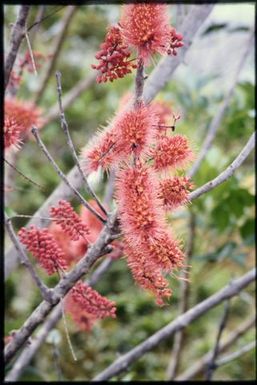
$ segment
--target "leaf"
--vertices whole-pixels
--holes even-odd
[[[228,24],[226,23],[214,23],[210,25],[202,34],[202,36],[204,36],[214,32],[216,32],[223,29],[227,27]]]
[[[246,240],[250,237],[254,238],[255,230],[255,220],[252,218],[247,220],[246,221],[240,228],[240,232],[241,236],[244,240]]]

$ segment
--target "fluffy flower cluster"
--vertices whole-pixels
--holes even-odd
[[[6,98],[5,103],[5,115],[11,117],[16,120],[18,124],[22,127],[23,133],[27,133],[31,128],[34,124],[38,128],[42,127],[44,123],[44,119],[42,117],[42,110],[36,106],[33,102],[27,101],[23,101],[16,98]]]
[[[79,217],[82,222],[90,231],[86,240],[82,237],[75,241],[71,240],[66,234],[60,225],[55,222],[55,221],[51,223],[48,229],[53,236],[58,245],[63,251],[65,260],[68,266],[70,266],[75,262],[79,261],[85,254],[88,248],[89,243],[93,244],[96,240],[98,238],[99,234],[103,227],[103,225],[85,206],[80,206],[80,210]],[[123,243],[115,239],[112,243],[113,251],[107,255],[112,259],[116,259],[122,256],[123,250]],[[96,202],[90,199],[89,203],[98,213],[102,215],[98,206]]]
[[[116,318],[116,308],[115,303],[102,296],[88,285],[80,281],[71,289],[65,300],[65,308],[67,312],[71,315],[74,321],[79,327],[82,330],[90,330],[96,320],[101,319],[108,317]]]
[[[178,177],[176,176],[172,178],[167,178],[160,181],[159,190],[159,197],[162,199],[164,207],[168,210],[174,209],[181,205],[185,204],[189,202],[189,193],[193,186],[189,178],[185,177]]]
[[[64,233],[68,235],[72,241],[77,241],[82,237],[88,243],[87,237],[90,233],[89,229],[85,223],[83,223],[79,215],[75,212],[70,203],[64,200],[60,200],[57,207],[50,207],[50,213],[51,217],[55,220],[56,223],[60,225]]]
[[[123,108],[120,112],[113,120],[111,125],[101,132],[89,142],[87,146],[82,153],[82,157],[86,172],[96,171],[100,165],[105,169],[117,164],[121,161],[126,159],[132,152],[138,157],[150,144],[155,134],[155,127],[158,122],[158,118],[153,109],[149,106],[147,106],[142,103],[138,108],[128,110]]]
[[[123,10],[120,21],[117,26],[113,26],[108,29],[105,42],[101,44],[100,50],[95,56],[100,64],[91,66],[100,72],[97,78],[98,83],[119,78],[131,72],[132,69],[138,67],[129,58],[131,54],[130,49],[136,49],[138,55],[138,59],[142,59],[144,64],[148,64],[151,57],[154,53],[173,55],[177,54],[177,49],[183,46],[183,36],[176,32],[175,28],[171,27],[169,23],[168,8],[166,4],[152,3],[137,3],[133,4],[127,4],[123,6]]]
[[[126,74],[131,73],[133,69],[138,66],[131,61],[127,59],[130,57],[130,52],[128,49],[128,45],[124,43],[122,39],[121,34],[119,27],[111,26],[108,30],[104,43],[101,44],[99,52],[95,56],[96,59],[100,61],[98,65],[92,65],[92,68],[98,70],[100,74],[98,75],[96,79],[98,83],[105,82],[108,80],[112,81],[118,78],[123,78]]]
[[[4,148],[7,149],[13,147],[19,148],[20,140],[21,127],[20,126],[14,118],[7,116],[6,115],[4,122]]]
[[[187,137],[180,135],[169,136],[165,135],[159,135],[156,147],[151,151],[151,155],[154,160],[154,165],[155,169],[159,171],[169,168],[185,167],[193,158],[193,153],[190,147]]]
[[[28,251],[29,251],[38,259],[39,263],[47,272],[50,275],[56,272],[66,270],[67,266],[64,256],[63,252],[58,245],[53,236],[47,229],[38,229],[36,226],[32,225],[29,229],[25,228],[21,228],[18,233],[21,243],[25,245]]]
[[[137,282],[145,288],[153,292],[157,295],[158,304],[162,304],[162,296],[167,297],[171,292],[167,290],[167,282],[162,275],[162,271],[169,272],[174,268],[183,266],[183,255],[178,242],[174,240],[167,228],[162,201],[158,195],[158,186],[156,177],[153,171],[139,163],[132,167],[128,167],[120,171],[117,177],[116,186],[116,195],[120,219],[121,227],[125,240],[125,251],[128,256],[128,263]],[[154,285],[154,278],[156,278],[159,284]],[[147,273],[148,280],[145,275]]]

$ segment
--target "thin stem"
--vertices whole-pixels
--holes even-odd
[[[34,185],[38,187],[42,190],[44,191],[45,190],[44,187],[43,187],[37,183],[33,181],[33,180],[26,176],[19,170],[6,159],[4,157],[4,160],[8,165],[10,167],[14,170],[21,176],[28,181]]]
[[[48,151],[41,139],[38,133],[38,129],[34,126],[31,131],[33,135],[34,135],[39,146],[46,156],[56,171],[59,176],[70,188],[78,198],[83,205],[92,213],[103,223],[106,223],[106,220],[102,218],[94,208],[90,206],[87,202],[79,192],[79,191],[72,186],[65,175],[60,169]]]
[[[68,124],[66,120],[62,103],[62,92],[61,77],[61,73],[58,71],[56,74],[57,87],[60,116],[61,126],[67,138],[67,143],[71,151],[74,161],[77,166],[81,176],[85,183],[86,187],[86,188],[89,193],[95,200],[99,207],[106,216],[107,212],[90,186],[85,175],[84,174],[82,169],[77,155],[70,135]]]
[[[34,59],[34,57],[32,49],[29,38],[28,34],[26,31],[25,35],[27,43],[30,56],[34,72],[37,77],[38,75],[35,62]]]
[[[224,312],[219,326],[215,344],[212,356],[212,358],[210,361],[207,369],[206,378],[207,381],[211,381],[216,366],[215,362],[218,355],[220,342],[221,337],[226,325],[228,317],[229,311],[229,301],[228,299],[225,303],[224,308]]]
[[[175,378],[176,381],[187,381],[202,373],[209,363],[212,358],[213,350],[211,350],[189,367],[182,373]],[[228,349],[232,345],[243,335],[251,328],[255,325],[256,317],[252,316],[241,324],[233,331],[228,335],[225,341],[219,344],[219,353],[221,353]]]
[[[237,351],[227,355],[221,358],[216,362],[216,366],[218,367],[226,364],[237,358],[250,351],[256,347],[256,341],[253,341],[249,343],[241,348]]]
[[[52,296],[51,294],[52,292],[41,280],[34,269],[27,255],[23,249],[15,233],[11,222],[11,218],[9,218],[5,213],[5,223],[7,231],[20,257],[21,263],[27,268],[30,273],[32,278],[36,284],[40,291],[42,296],[46,301],[51,302],[52,300]]]
[[[71,341],[68,329],[66,317],[64,308],[63,299],[60,300],[62,315],[64,326],[66,336],[68,344],[70,350],[74,361],[77,361],[77,358],[74,351]]]

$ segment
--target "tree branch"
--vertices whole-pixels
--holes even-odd
[[[92,381],[102,381],[107,380],[124,371],[134,362],[143,356],[146,352],[150,351],[177,331],[185,327],[205,313],[225,300],[236,295],[245,287],[255,280],[256,271],[254,268],[243,276],[235,280],[214,294],[192,308],[182,315],[178,317],[169,324],[158,331],[124,355],[119,358],[101,373],[96,376]]]
[[[65,39],[66,34],[70,23],[74,15],[77,8],[76,6],[67,6],[67,9],[62,22],[62,26],[59,35],[58,35],[53,43],[52,58],[48,63],[48,65],[45,72],[40,86],[35,98],[35,104],[38,104],[44,93],[54,68],[56,62],[60,52]]]
[[[74,186],[70,184],[70,183],[63,172],[60,169],[48,151],[41,139],[39,135],[37,127],[33,127],[31,131],[34,136],[36,139],[37,143],[57,173],[62,180],[67,184],[77,197],[83,206],[84,206],[99,219],[103,224],[107,221],[101,216],[100,216],[96,210],[91,206],[88,203]]]
[[[175,378],[175,381],[187,381],[193,378],[203,372],[208,365],[212,357],[213,351],[211,350],[191,366],[182,373]],[[252,316],[243,323],[237,328],[229,334],[225,341],[219,344],[219,349],[218,353],[221,353],[228,349],[229,347],[251,328],[255,325],[256,317]]]
[[[88,182],[86,177],[83,172],[72,141],[69,130],[68,124],[66,120],[63,108],[62,101],[62,93],[61,78],[61,74],[60,72],[56,72],[57,87],[60,116],[61,126],[67,138],[67,142],[68,146],[70,149],[75,163],[85,184],[86,188],[89,193],[94,199],[104,214],[107,215],[107,213],[105,209],[94,192],[91,188]]]
[[[211,190],[227,180],[227,179],[233,175],[237,168],[239,168],[251,152],[253,149],[255,145],[255,132],[254,132],[242,150],[232,163],[220,174],[215,178],[189,194],[189,200],[191,201],[199,197],[205,193]]]
[[[41,280],[34,269],[27,255],[21,245],[15,233],[11,222],[11,218],[9,218],[5,213],[5,223],[7,231],[17,251],[20,258],[21,264],[22,264],[27,268],[30,273],[32,278],[39,289],[44,300],[50,302],[52,301],[52,296],[51,294],[52,292]]]
[[[25,36],[25,30],[26,22],[30,8],[30,6],[26,5],[21,5],[20,8],[18,16],[16,22],[13,27],[11,36],[10,47],[5,63],[5,88],[7,87],[12,69],[16,59],[17,55],[21,42]]]
[[[216,366],[218,367],[226,364],[237,358],[238,358],[242,355],[248,352],[256,347],[256,341],[253,341],[249,343],[241,348],[237,351],[227,355],[227,356],[221,358],[216,362]]]
[[[72,105],[77,98],[92,85],[94,84],[97,75],[94,73],[92,73],[82,80],[79,80],[77,84],[71,89],[69,91],[63,98],[62,100],[63,108],[64,110]],[[59,114],[59,108],[58,103],[51,107],[45,118],[46,122],[45,124],[48,124],[57,118]]]

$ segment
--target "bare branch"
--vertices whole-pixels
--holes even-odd
[[[94,83],[97,75],[94,73],[92,73],[84,79],[83,80],[79,80],[77,84],[64,96],[62,100],[63,108],[64,110],[72,105],[76,99]],[[58,102],[57,104],[50,108],[50,109],[45,118],[46,122],[45,124],[48,124],[57,118],[59,114],[59,109]]]
[[[251,342],[241,348],[237,351],[227,355],[227,356],[221,358],[216,362],[216,366],[218,367],[226,364],[237,358],[250,351],[256,347],[256,342],[254,341]]]
[[[56,71],[57,89],[60,114],[61,126],[67,138],[67,143],[70,149],[75,163],[85,184],[86,188],[89,193],[95,200],[99,207],[106,216],[108,214],[107,213],[105,209],[94,192],[91,188],[88,182],[86,177],[83,172],[72,141],[69,130],[68,124],[66,120],[62,104],[62,94],[61,77],[61,73]]]
[[[8,160],[4,158],[4,160],[8,165],[10,167],[14,170],[21,176],[26,180],[29,182],[42,190],[44,190],[44,188],[42,186],[35,182],[24,174],[8,161]]]
[[[12,69],[15,62],[20,45],[25,35],[26,22],[28,15],[30,7],[31,6],[25,5],[21,5],[20,8],[18,16],[16,22],[13,27],[11,36],[10,47],[5,63],[5,88],[7,87]]]
[[[107,380],[124,371],[134,362],[141,358],[144,354],[157,346],[164,340],[165,340],[177,331],[185,327],[205,313],[225,300],[236,295],[245,287],[255,280],[256,273],[255,268],[241,277],[235,280],[217,292],[178,317],[166,326],[158,331],[124,355],[119,358],[101,373],[96,376],[92,381],[102,381]]]
[[[227,180],[228,179],[233,175],[237,168],[239,168],[251,152],[253,149],[255,145],[255,132],[254,132],[242,150],[232,163],[220,174],[214,179],[208,182],[199,188],[195,190],[189,194],[189,200],[191,201],[199,197],[205,193],[211,190]]]
[[[38,104],[43,95],[54,68],[56,62],[60,52],[70,23],[74,15],[77,8],[76,6],[67,6],[67,9],[63,19],[62,24],[61,30],[59,34],[53,43],[52,57],[49,61],[40,86],[35,98],[35,104]]]
[[[221,353],[228,349],[236,341],[251,328],[255,325],[256,316],[252,316],[244,322],[237,328],[229,334],[225,341],[219,344],[219,349],[218,353]],[[201,358],[185,371],[175,378],[176,381],[186,381],[191,379],[203,372],[208,365],[212,357],[213,352],[210,350]]]
[[[213,374],[216,367],[215,361],[216,361],[220,348],[219,348],[221,337],[227,322],[229,311],[229,301],[228,299],[225,303],[224,308],[224,312],[219,326],[215,344],[213,351],[212,357],[208,365],[206,376],[206,381],[211,381],[212,379]]]
[[[249,36],[245,45],[246,49],[243,52],[243,54],[239,61],[239,63],[233,80],[228,92],[219,109],[210,124],[207,135],[204,141],[199,154],[191,169],[190,169],[187,176],[191,177],[197,172],[199,168],[201,163],[205,157],[215,137],[217,131],[220,125],[228,107],[234,92],[236,86],[238,81],[239,75],[244,65],[248,55],[252,47],[254,35],[252,32],[249,39]]]
[[[38,133],[37,127],[33,127],[31,131],[33,135],[34,135],[39,146],[44,153],[48,159],[61,179],[66,183],[78,198],[80,200],[81,204],[85,206],[91,212],[103,223],[107,222],[98,214],[98,213],[93,207],[88,204],[88,203],[74,186],[70,184],[70,183],[63,172],[60,169],[48,151],[41,139]]]
[[[27,268],[30,273],[32,278],[39,289],[44,300],[51,302],[52,300],[52,292],[41,280],[34,269],[28,257],[15,234],[11,221],[11,217],[10,219],[5,213],[5,223],[7,231],[17,251],[20,258],[21,264],[23,264]]]

